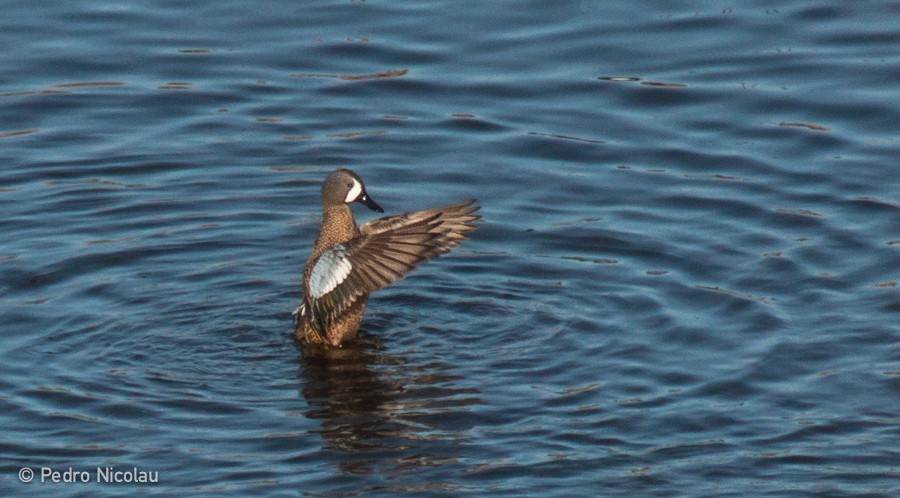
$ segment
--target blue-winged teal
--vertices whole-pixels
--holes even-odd
[[[305,268],[303,279],[303,298],[295,313],[297,320],[296,339],[337,346],[355,336],[370,292],[386,287],[399,279],[418,264],[458,246],[475,227],[471,223],[481,218],[473,213],[479,209],[474,199],[448,206],[381,218],[357,227],[349,205],[357,201],[377,212],[383,212],[382,208],[370,198],[360,177],[350,169],[339,169],[328,175],[322,186],[323,218],[321,228]]]

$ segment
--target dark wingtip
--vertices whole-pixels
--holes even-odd
[[[473,217],[473,221],[477,221],[482,219],[482,216],[474,214],[476,212],[480,210],[481,206],[477,204],[477,198],[471,198],[466,201],[460,204],[461,207],[468,208],[466,213]]]

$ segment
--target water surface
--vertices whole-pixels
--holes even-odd
[[[897,496],[899,486],[900,330],[900,94],[900,8],[896,2],[531,2],[306,1],[257,4],[226,2],[11,2],[0,24],[0,279],[0,494],[54,496],[127,494],[237,496],[483,495],[514,496]],[[477,196],[485,219],[471,241],[371,298],[359,340],[321,356],[298,350],[290,335],[300,276],[319,224],[319,182],[337,167],[354,168],[389,215]],[[157,471],[156,485],[20,482],[17,472],[23,467],[94,471],[98,466]]]

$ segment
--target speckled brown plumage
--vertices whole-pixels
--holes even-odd
[[[481,218],[473,213],[479,209],[472,200],[447,206],[382,218],[357,227],[349,206],[353,202],[360,202],[381,213],[381,208],[369,198],[361,179],[352,170],[338,169],[327,177],[322,188],[323,219],[321,228],[304,271],[303,284],[303,298],[297,312],[296,339],[309,342],[337,346],[355,336],[370,293],[393,283],[418,264],[446,252],[460,244],[475,227],[472,223]]]

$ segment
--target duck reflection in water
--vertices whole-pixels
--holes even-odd
[[[354,474],[385,473],[391,475],[405,473],[415,467],[454,464],[458,459],[458,450],[468,431],[458,426],[465,425],[467,406],[480,403],[477,389],[453,387],[462,377],[431,372],[433,365],[418,367],[409,366],[404,358],[386,353],[378,337],[362,330],[357,338],[340,349],[299,341],[301,393],[308,406],[307,417],[323,421],[320,434],[324,441],[323,451],[333,454],[342,472]]]

